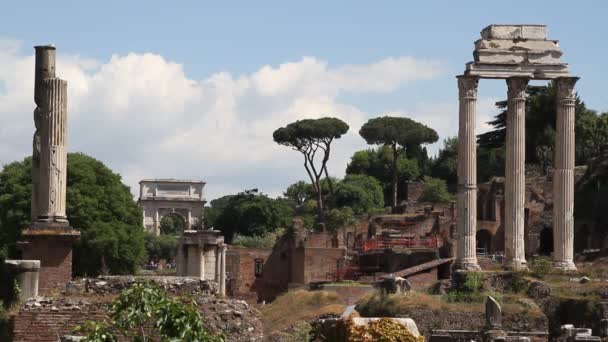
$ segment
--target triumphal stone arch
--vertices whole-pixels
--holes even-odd
[[[160,222],[163,217],[167,215],[174,215],[182,219],[184,223],[184,229],[189,230],[198,225],[199,221],[203,216],[203,209],[206,202],[203,193],[203,189],[206,183],[202,181],[196,180],[156,179],[145,179],[139,182],[140,186],[140,194],[138,202],[143,210],[143,221],[146,231],[160,235]]]
[[[458,176],[458,221],[457,225],[458,239],[456,267],[465,270],[479,270],[476,254],[477,183],[476,142],[475,127],[477,90],[479,79],[505,79],[507,84],[508,105],[506,134],[505,207],[505,266],[509,269],[517,270],[526,268],[524,226],[525,174],[525,124],[526,88],[530,80],[549,80],[554,82],[557,88],[557,111],[555,157],[553,184],[553,224],[554,264],[557,269],[574,270],[573,256],[574,144],[575,94],[574,87],[579,77],[571,77],[567,65],[560,60],[562,53],[557,41],[547,39],[547,28],[543,25],[491,25],[481,30],[481,38],[475,42],[474,61],[467,63],[463,75],[457,76],[459,91]]]

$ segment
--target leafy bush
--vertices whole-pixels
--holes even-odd
[[[532,270],[532,275],[537,278],[540,279],[544,279],[545,276],[551,272],[552,268],[552,264],[551,260],[545,257],[539,257],[535,259],[534,260]]]
[[[326,225],[329,230],[335,230],[342,227],[356,224],[357,222],[353,212],[352,208],[348,207],[343,207],[345,208],[333,209],[329,210],[326,214],[325,221],[326,219]]]
[[[447,187],[445,180],[434,178],[428,176],[424,176],[424,188],[420,198],[421,201],[436,203],[446,203],[452,201],[454,198],[454,196],[448,192]]]
[[[145,238],[145,244],[147,253],[149,258],[155,260],[162,259],[169,260],[174,259],[176,255],[179,242],[177,236],[167,235],[161,235],[157,236],[152,233],[146,233]]]
[[[128,289],[122,292],[112,303],[110,310],[110,320],[102,322],[86,322],[74,330],[78,332],[83,332],[85,336],[84,342],[116,342],[120,336],[137,341],[156,341],[155,336],[159,336],[161,341],[190,341],[213,342],[223,342],[224,338],[220,336],[214,336],[207,332],[199,313],[194,307],[195,301],[188,305],[177,299],[170,298],[162,289],[155,285],[144,283],[135,283]]]
[[[373,321],[366,325],[356,326],[351,318],[343,321],[346,331],[347,341],[358,342],[373,342],[377,341],[392,342],[424,342],[424,336],[416,337],[403,325],[389,318],[382,318],[376,321]]]
[[[284,228],[280,228],[272,232],[268,232],[261,236],[260,235],[248,236],[236,234],[233,239],[232,244],[235,245],[250,248],[272,248],[275,244],[278,239],[284,234],[285,230]]]

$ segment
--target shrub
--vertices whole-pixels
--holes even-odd
[[[192,305],[185,304],[177,299],[171,298],[161,289],[155,285],[144,283],[136,283],[121,293],[112,303],[110,310],[110,321],[94,322],[88,321],[74,330],[85,333],[85,342],[113,342],[118,341],[118,336],[121,335],[134,341],[153,341],[152,337],[158,336],[161,341],[190,341],[213,342],[224,342],[224,337],[209,334],[206,330],[199,313]]]
[[[275,244],[278,239],[284,234],[285,230],[286,229],[280,228],[276,230],[271,232],[267,232],[263,235],[246,236],[244,235],[236,234],[233,238],[232,244],[235,245],[250,248],[272,248]]]
[[[545,276],[551,272],[552,268],[552,264],[551,260],[545,257],[539,257],[535,259],[534,260],[532,270],[532,275],[537,278],[540,279],[544,279]]]
[[[420,342],[424,341],[424,336],[416,337],[403,325],[395,321],[388,318],[382,318],[378,320],[371,322],[367,325],[355,326],[351,318],[344,321],[344,323],[346,330],[347,341],[358,342],[373,342],[377,341],[394,342]]]
[[[147,254],[150,259],[163,259],[168,260],[173,259],[176,255],[179,242],[177,236],[167,235],[162,235],[156,236],[155,234],[147,233],[145,237],[145,243]]]
[[[424,176],[424,188],[420,198],[421,201],[436,203],[446,203],[452,201],[454,198],[454,196],[448,192],[447,187],[445,180]]]

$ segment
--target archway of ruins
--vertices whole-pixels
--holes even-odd
[[[553,251],[553,231],[550,227],[547,227],[543,228],[540,234],[540,239],[539,254],[541,255],[550,256]]]
[[[477,198],[476,105],[479,79],[506,79],[507,91],[507,105],[504,215],[505,221],[504,233],[505,267],[511,270],[527,269],[525,250],[525,128],[526,90],[530,80],[553,81],[557,89],[556,139],[553,184],[553,250],[554,267],[564,270],[575,270],[573,237],[574,165],[574,126],[576,94],[574,88],[578,78],[570,75],[567,64],[560,62],[562,52],[556,40],[547,40],[547,28],[543,25],[491,25],[481,30],[481,38],[475,42],[474,61],[467,63],[463,75],[457,76],[459,92],[458,170],[457,229],[456,268],[467,270],[479,270],[476,253],[477,243]]]
[[[206,182],[193,180],[159,179],[147,179],[140,181],[140,194],[138,202],[143,210],[143,223],[146,231],[159,235],[161,232],[160,227],[162,218],[168,215],[181,218],[184,223],[184,230],[189,230],[202,225],[203,209],[206,201],[203,195],[203,189]]]
[[[476,241],[477,245],[476,247],[478,251],[482,251],[486,254],[488,254],[492,252],[492,235],[489,230],[483,229],[482,229],[477,231],[476,236]]]
[[[187,222],[185,217],[180,214],[176,212],[171,212],[165,215],[161,215],[160,220],[160,234],[169,235],[181,235],[187,227]]]

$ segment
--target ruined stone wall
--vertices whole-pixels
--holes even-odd
[[[63,286],[71,280],[72,268],[72,242],[68,240],[63,241],[59,238],[55,239],[49,239],[33,237],[28,240],[28,248],[23,250],[23,259],[28,260],[43,260],[45,271],[40,273],[39,277],[39,291],[42,295],[48,293],[58,286]]]
[[[227,287],[228,295],[232,297],[250,300],[257,300],[259,294],[270,291],[266,287],[270,285],[269,283],[273,279],[268,279],[274,272],[266,264],[272,252],[272,249],[264,249],[246,248],[230,246],[226,254],[226,259],[228,283]],[[255,259],[261,259],[263,263],[263,268],[262,277],[255,277]],[[281,279],[275,279],[276,282]]]
[[[330,280],[338,269],[338,260],[344,259],[345,255],[345,249],[329,248],[304,248],[304,264],[303,277],[304,283],[308,283],[314,281]]]

